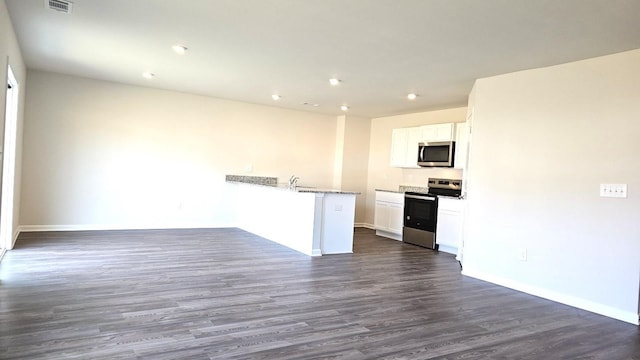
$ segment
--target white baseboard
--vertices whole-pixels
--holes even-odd
[[[636,325],[640,325],[640,314],[630,311],[621,310],[613,307],[588,300],[542,288],[523,283],[510,279],[501,277],[464,267],[462,274],[468,276],[536,296],[567,305]]]
[[[226,228],[237,227],[236,224],[177,224],[169,225],[165,224],[131,225],[110,225],[90,224],[88,225],[23,225],[18,228],[18,232],[32,232],[55,231],[82,231],[105,230],[142,230],[165,229],[216,228]]]
[[[9,249],[13,249],[15,245],[17,240],[20,233],[20,226],[18,226],[14,231],[12,239],[12,242],[9,248]]]
[[[399,234],[393,233],[378,229],[377,231],[376,229],[376,235],[388,238],[399,241],[402,241],[402,234]]]
[[[354,226],[356,228],[365,228],[373,230],[375,230],[375,228],[373,224],[363,223],[355,223]]]
[[[186,225],[182,224],[174,225],[159,225],[155,224],[145,225],[104,225],[100,224],[80,225],[23,225],[19,226],[14,237],[14,244],[20,232],[33,232],[56,231],[80,231],[103,230],[124,230],[169,229],[207,228],[227,228],[238,227],[237,224],[225,223],[220,224],[192,224]],[[374,230],[375,229],[372,224],[364,223],[355,223],[354,228],[366,228]]]
[[[455,247],[439,244],[438,250],[442,252],[448,253],[450,254],[457,255],[458,251],[459,250]]]

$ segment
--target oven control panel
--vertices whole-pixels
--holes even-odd
[[[430,194],[454,197],[460,197],[462,193],[462,180],[456,179],[430,178],[428,180],[428,191]]]

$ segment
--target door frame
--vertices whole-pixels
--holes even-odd
[[[4,249],[12,249],[14,244],[13,227],[14,216],[15,184],[15,173],[17,141],[18,108],[19,104],[19,84],[11,67],[7,58],[6,94],[5,101],[4,131],[3,135],[4,139],[2,151],[2,167],[0,195],[0,247]]]

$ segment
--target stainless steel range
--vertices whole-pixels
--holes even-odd
[[[456,179],[430,178],[428,180],[428,193],[433,195],[437,195],[453,197],[460,197],[462,190],[462,180]]]
[[[462,188],[462,181],[453,179],[429,178],[428,185],[428,193],[406,192],[405,197],[404,213],[403,242],[437,250],[438,248],[436,237],[438,205],[438,196],[447,196],[460,197]]]

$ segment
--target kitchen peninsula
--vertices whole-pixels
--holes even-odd
[[[226,181],[234,199],[237,227],[310,256],[320,256],[329,254],[352,253],[355,210],[355,196],[360,193],[339,190],[299,187],[291,188],[285,184],[278,184],[276,177],[267,177],[226,175]]]

